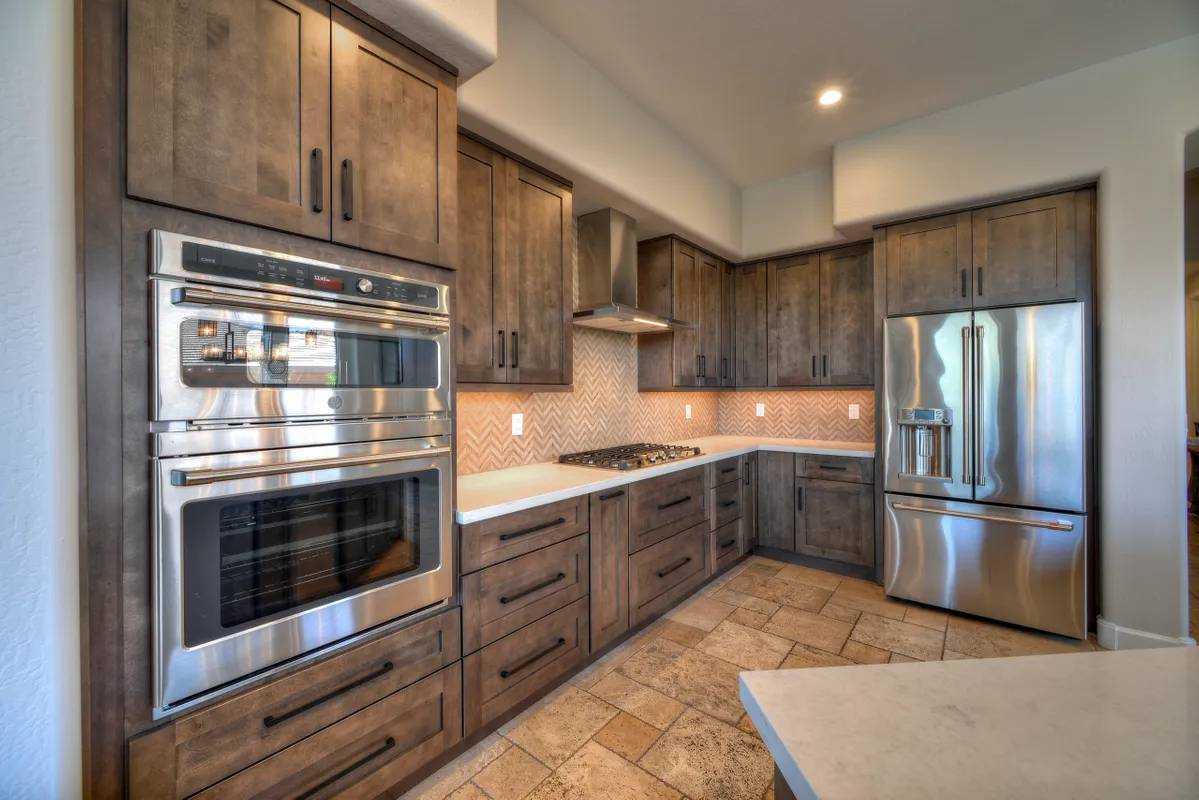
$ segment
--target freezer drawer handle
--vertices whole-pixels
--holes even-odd
[[[272,465],[210,469],[183,470],[177,469],[171,471],[171,483],[175,486],[196,486],[231,480],[256,478],[336,468],[372,465],[410,459],[450,454],[450,447],[432,447],[423,449],[389,453],[298,461]]]
[[[279,300],[262,297],[232,294],[218,291],[188,287],[171,289],[171,302],[175,305],[190,304],[223,306],[289,314],[313,316],[381,324],[394,323],[443,330],[449,330],[449,319],[398,312],[376,308],[360,310],[287,300]]]
[[[1072,531],[1074,527],[1073,523],[1060,521],[1023,519],[987,514],[966,512],[947,509],[935,509],[901,503],[893,503],[892,507],[896,510],[910,511],[1002,523],[1060,531]]]

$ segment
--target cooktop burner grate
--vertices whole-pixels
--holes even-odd
[[[651,466],[656,464],[693,457],[702,454],[698,447],[642,443],[634,444],[561,455],[558,460],[560,463],[620,470],[628,470]]]

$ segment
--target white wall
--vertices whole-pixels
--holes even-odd
[[[0,331],[0,554],[0,583],[4,588],[0,612],[0,796],[18,798],[68,798],[80,795],[80,684],[77,505],[76,328],[73,193],[73,1],[4,2],[0,30],[0,133],[3,155],[0,164],[0,305],[4,318]]]
[[[843,241],[847,237],[833,226],[833,177],[831,164],[747,187],[742,190],[742,257],[752,259]],[[869,227],[859,233],[861,238],[870,238]]]
[[[1108,643],[1135,644],[1138,630],[1173,638],[1186,636],[1185,407],[1183,269],[1183,141],[1187,133],[1199,127],[1199,37],[1190,37],[840,143],[834,151],[834,225],[859,226],[959,206],[1031,189],[1099,177],[1098,302],[1101,415],[1099,432],[1101,536],[1101,633]]]
[[[581,211],[602,202],[619,208],[639,219],[639,234],[674,231],[727,256],[741,253],[741,192],[679,136],[627,96],[608,79],[535,20],[516,2],[500,2],[499,27],[500,58],[495,64],[461,86],[458,99],[461,124],[576,181],[576,197],[583,193]]]

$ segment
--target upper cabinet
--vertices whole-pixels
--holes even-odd
[[[761,387],[767,385],[768,341],[766,322],[767,318],[767,266],[766,261],[732,267],[731,331],[733,350],[733,385],[745,387]]]
[[[455,76],[322,0],[260,0],[238,3],[215,0],[129,0],[127,98],[127,191],[132,196],[447,267],[456,267],[457,183]]]
[[[769,358],[768,365],[768,386],[808,386],[820,384],[820,271],[819,254],[813,253],[772,260],[768,264],[768,307],[767,330]]]
[[[888,315],[914,314],[1075,299],[1086,294],[1079,284],[1089,278],[1091,216],[1093,212],[1093,189],[1082,189],[891,226],[885,228],[886,310]]]
[[[572,278],[574,235],[571,188],[469,137],[458,136],[458,174],[460,257],[457,285],[459,312],[455,316],[457,382],[461,384],[488,384],[562,386],[572,383]]]

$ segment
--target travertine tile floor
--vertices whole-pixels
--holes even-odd
[[[752,556],[456,759],[405,795],[405,800],[522,800],[647,798],[707,800],[760,800],[773,797],[773,763],[738,700],[737,678],[739,671],[1070,652],[1095,648],[1094,642],[1082,642],[987,622],[890,599],[873,583]]]

